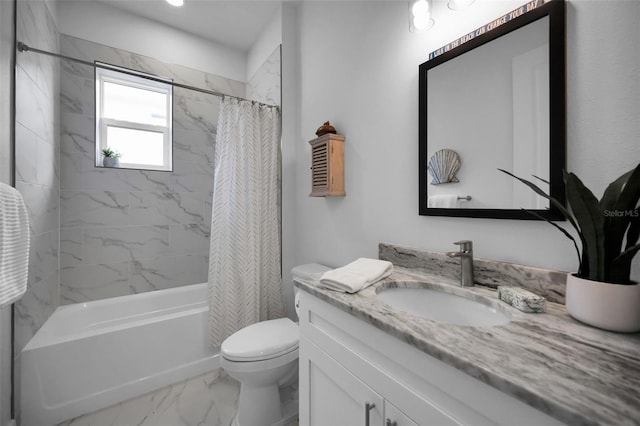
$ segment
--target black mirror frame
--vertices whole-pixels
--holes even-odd
[[[506,219],[539,220],[525,209],[482,209],[460,208],[428,208],[427,137],[427,71],[432,68],[543,17],[549,16],[549,49],[550,119],[549,123],[550,137],[550,149],[549,154],[550,168],[549,185],[550,195],[564,205],[565,201],[565,192],[563,179],[566,157],[566,60],[565,47],[566,43],[565,0],[553,0],[467,42],[424,63],[419,65],[419,214],[425,216],[443,216]],[[565,220],[558,208],[551,204],[549,209],[532,210],[544,218],[551,220]],[[511,178],[505,174],[505,178]]]

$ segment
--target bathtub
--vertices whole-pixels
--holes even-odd
[[[21,355],[21,404],[22,426],[43,426],[52,425],[120,402],[212,370],[219,367],[219,348],[208,347],[207,328],[208,312],[207,283],[59,307],[24,348]]]

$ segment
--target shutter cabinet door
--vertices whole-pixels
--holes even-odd
[[[311,178],[312,188],[310,196],[322,197],[329,196],[345,196],[344,161],[344,145],[345,137],[341,135],[331,134],[326,134],[316,139],[309,141],[311,148]]]

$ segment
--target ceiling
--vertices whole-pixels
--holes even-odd
[[[267,25],[274,17],[280,6],[281,1],[259,0],[248,1],[242,0],[185,0],[183,7],[175,7],[170,5],[164,0],[95,0],[117,8],[173,27],[221,44],[245,51],[248,51],[261,34]]]

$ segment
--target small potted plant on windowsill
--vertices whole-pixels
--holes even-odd
[[[640,164],[609,184],[599,201],[574,173],[563,172],[567,202],[567,207],[550,196],[533,183],[504,170],[499,170],[515,178],[549,201],[558,208],[578,234],[581,244],[582,252],[578,247],[577,241],[567,230],[533,212],[530,213],[548,222],[572,240],[578,254],[579,266],[577,273],[567,275],[566,307],[569,314],[581,322],[611,331],[634,332],[640,331],[640,284],[631,280],[631,261],[640,249],[638,242],[640,235]]]
[[[115,151],[108,147],[101,150],[103,157],[103,167],[110,167],[115,168],[119,167],[119,158],[121,157],[121,153]]]

